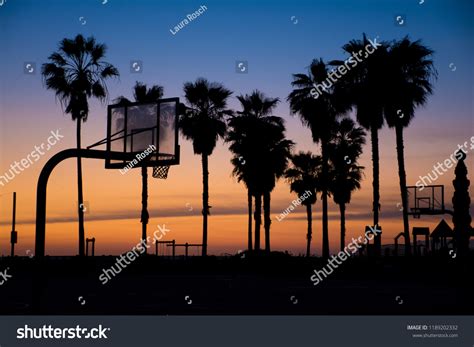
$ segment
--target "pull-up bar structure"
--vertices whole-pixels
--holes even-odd
[[[169,241],[160,241],[156,240],[155,243],[155,255],[158,256],[158,248],[159,244],[171,245],[173,247],[172,250],[172,256],[174,259],[175,255],[175,240]]]
[[[184,247],[185,249],[185,258],[189,257],[188,256],[188,248],[191,247],[202,247],[202,244],[191,244],[187,243],[183,244],[175,244],[175,243],[171,245],[170,244],[166,245],[169,247],[173,247],[173,254],[175,254],[175,247]]]

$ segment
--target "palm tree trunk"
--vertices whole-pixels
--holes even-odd
[[[342,203],[340,205],[339,203],[340,213],[340,226],[341,230],[340,247],[341,251],[344,251],[345,245],[345,205],[346,204]]]
[[[142,177],[142,209],[141,213],[142,233],[142,239],[144,243],[143,242],[144,246],[146,244],[147,236],[147,226],[149,219],[149,214],[147,209],[148,191],[148,177],[147,168],[146,166],[142,166],[142,171],[141,169]],[[146,246],[145,248],[145,255],[146,253]]]
[[[203,188],[202,201],[203,207],[202,211],[203,217],[203,231],[202,252],[202,256],[206,256],[207,254],[208,225],[209,205],[209,190],[208,181],[209,177],[208,166],[208,154],[202,154],[202,160],[203,182]]]
[[[405,255],[411,255],[411,246],[409,229],[408,206],[408,196],[406,186],[406,176],[404,158],[404,149],[403,130],[402,126],[397,125],[395,130],[396,130],[397,156],[399,172],[399,180],[403,210],[403,223],[404,227],[405,247]]]
[[[84,218],[84,210],[83,191],[82,168],[82,162],[80,154],[77,157],[77,171],[78,193],[78,212],[79,234],[79,256],[85,256],[85,241]],[[81,150],[81,124],[82,118],[77,116],[76,138],[77,142],[77,148]]]
[[[312,209],[311,204],[307,204],[306,206],[307,218],[307,224],[308,222],[307,229],[307,247],[306,256],[309,257],[310,257],[311,252],[310,252],[312,237]]]
[[[270,227],[271,223],[270,212],[271,197],[270,192],[265,192],[263,195],[264,217],[265,240],[265,251],[269,253],[271,251],[270,244]]]
[[[262,198],[260,193],[255,194],[255,210],[254,214],[255,224],[255,242],[254,247],[255,251],[259,251],[260,249],[260,236],[261,218]]]
[[[322,257],[328,260],[329,256],[329,249],[328,226],[328,165],[328,161],[327,144],[324,140],[321,145],[322,157],[322,217]]]
[[[379,218],[380,201],[379,182],[379,158],[378,135],[378,130],[376,127],[372,127],[371,130],[372,159],[373,165],[373,224],[374,228],[378,228]],[[374,243],[375,253],[378,257],[381,253],[381,233],[379,232],[375,234]]]
[[[248,251],[252,251],[252,195],[250,189],[248,189]]]

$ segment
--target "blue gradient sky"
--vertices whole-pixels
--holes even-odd
[[[129,1],[109,0],[104,6],[101,0],[61,1],[36,1],[8,0],[0,9],[0,39],[2,51],[0,58],[0,174],[6,171],[10,164],[28,154],[34,145],[45,140],[51,130],[61,128],[66,137],[53,151],[75,146],[74,125],[63,113],[52,92],[44,89],[40,74],[26,75],[23,71],[23,62],[35,62],[38,70],[57,47],[59,40],[81,33],[108,45],[107,60],[119,69],[121,77],[108,83],[111,98],[121,95],[131,96],[131,88],[136,80],[150,84],[157,83],[165,87],[165,97],[182,96],[182,83],[201,77],[220,82],[237,94],[249,93],[256,87],[268,95],[282,100],[275,113],[286,118],[289,137],[297,143],[296,149],[318,151],[318,147],[312,144],[309,131],[303,128],[299,120],[290,116],[286,98],[291,90],[292,73],[304,72],[313,58],[345,59],[341,46],[354,38],[361,38],[364,31],[370,39],[379,36],[379,40],[393,40],[408,35],[413,39],[420,39],[435,51],[434,61],[439,74],[434,93],[425,108],[418,110],[413,124],[406,132],[406,153],[408,182],[414,184],[419,175],[424,175],[432,169],[432,165],[449,157],[456,147],[474,135],[473,104],[473,1],[463,1],[420,0],[392,1],[342,1]],[[156,192],[157,202],[160,191],[174,201],[161,208],[171,214],[184,215],[183,205],[190,200],[199,206],[200,190],[200,171],[199,158],[193,156],[190,145],[182,140],[182,166],[172,169],[174,176]],[[217,214],[228,210],[238,214],[245,213],[245,191],[230,177],[231,167],[227,147],[220,143],[211,161],[211,198]],[[4,187],[0,187],[0,203],[2,232],[0,238],[0,253],[4,250],[10,214],[10,192],[16,189],[23,198],[24,208],[17,218],[24,221],[28,242],[32,242],[35,188],[39,171],[47,158],[43,158],[38,164]],[[391,130],[385,129],[381,133],[381,169],[383,214],[395,224],[398,184],[394,135]],[[61,192],[68,184],[74,186],[74,165],[68,162],[52,187],[53,215],[59,219],[75,220],[70,208],[61,207]],[[367,168],[362,190],[354,195],[352,212],[357,219],[367,218],[370,211],[371,179],[370,148],[366,147],[361,163]],[[105,106],[92,101],[90,118],[84,126],[83,143],[89,144],[105,137]],[[96,186],[91,180],[124,186],[123,181],[104,175],[101,164],[85,164],[86,189],[94,190]],[[282,181],[276,188],[274,196],[274,214],[286,208],[293,198]],[[197,9],[205,4],[207,11],[173,36],[169,30]],[[119,196],[125,200],[137,194],[138,173],[124,185],[134,184],[133,193],[122,187]],[[132,207],[125,202],[110,211],[110,215],[132,216]],[[236,74],[235,60],[246,60],[249,64],[249,74]],[[130,60],[143,61],[143,74],[130,74]],[[452,172],[437,182],[447,186],[447,196],[450,203]],[[187,191],[179,190],[180,181],[188,180],[190,171],[194,174]],[[395,26],[395,15],[406,15],[405,26]],[[198,217],[192,226],[197,240],[200,236],[200,221]],[[303,238],[298,244],[288,246],[296,251],[305,247]],[[335,218],[332,242],[337,242],[338,227]],[[304,236],[304,224],[288,224],[287,228],[303,228],[300,234]],[[236,98],[231,98],[230,107],[239,109]],[[106,206],[94,209],[108,216]],[[66,198],[75,201],[74,188]],[[319,230],[319,206],[318,202],[316,222]],[[472,154],[468,161],[472,173],[473,167]],[[448,65],[452,63],[457,67],[453,73]],[[290,19],[293,15],[299,21],[296,25]],[[238,242],[245,244],[244,232]],[[86,24],[82,26],[79,17],[84,17]],[[104,192],[102,198],[114,199]],[[316,239],[315,248],[319,247],[320,240]],[[393,227],[392,234],[398,231],[399,227]],[[72,222],[67,228],[75,230]]]

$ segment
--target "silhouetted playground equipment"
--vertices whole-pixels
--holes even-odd
[[[448,248],[448,244],[452,243],[452,239],[454,238],[454,233],[451,227],[447,223],[443,218],[430,235],[429,227],[412,227],[413,243],[413,255],[424,255],[429,253],[433,253]],[[399,240],[400,238],[404,237],[404,233],[400,232],[394,239],[394,255],[397,256],[399,252],[398,248]],[[424,245],[418,245],[418,236],[425,236],[425,241]],[[420,252],[423,246],[424,252]],[[449,238],[451,241],[447,242]]]
[[[86,256],[89,256],[89,243],[91,243],[91,256],[95,256],[95,238],[90,238],[92,239],[87,238],[86,241]]]
[[[375,245],[370,243],[370,239],[367,239],[367,243],[365,245],[366,247],[359,249],[361,255],[365,251],[368,256],[374,256],[376,253]],[[382,231],[382,227],[379,225],[375,226],[366,226],[365,229],[365,235],[372,234],[373,234],[372,240],[374,240],[376,235],[373,230],[378,230],[380,235],[381,235]]]
[[[430,232],[428,227],[413,227],[412,229],[413,241],[413,254],[416,255],[421,255],[421,247],[423,246],[418,245],[417,238],[417,236],[425,236],[424,252],[422,253],[425,255],[428,253],[429,249],[429,238]]]
[[[394,255],[397,256],[398,254],[398,241],[400,237],[404,237],[404,233],[402,232],[400,232],[394,239]]]
[[[431,239],[431,249],[433,252],[448,248],[448,244],[451,243],[454,238],[454,231],[447,223],[443,218],[430,235]],[[448,243],[448,238],[450,240]]]
[[[444,219],[442,219],[432,232],[429,231],[429,227],[412,227],[413,243],[413,255],[425,255],[429,253],[436,253],[443,250],[447,250],[449,245],[453,243],[454,235],[454,231]],[[397,256],[398,254],[398,242],[399,238],[403,237],[405,233],[401,232],[394,239],[394,255]],[[419,236],[425,236],[425,241],[424,245],[419,245],[417,238]],[[421,249],[424,249],[424,252],[421,252]]]
[[[35,257],[45,257],[46,202],[47,185],[50,174],[57,165],[68,158],[105,159],[105,169],[129,169],[135,167],[160,167],[174,165],[179,165],[180,157],[180,149],[178,141],[178,112],[179,98],[169,98],[153,102],[120,104],[108,106],[107,126],[107,134],[106,138],[84,149],[73,148],[64,150],[51,157],[41,171],[37,186]],[[90,149],[102,145],[106,145],[106,150],[98,150]]]
[[[416,219],[420,219],[422,215],[433,215],[448,214],[452,215],[453,211],[446,209],[444,203],[444,185],[427,185],[425,186],[407,186],[408,209],[407,214],[412,216]],[[417,244],[417,236],[425,236],[425,251],[429,252],[429,227],[427,233],[426,228],[412,228],[414,255],[418,254],[419,248]],[[398,256],[398,248],[399,238],[404,237],[404,233],[399,233],[394,239],[395,247],[394,254]]]

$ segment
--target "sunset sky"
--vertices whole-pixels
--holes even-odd
[[[472,57],[474,53],[472,15],[474,6],[472,1],[411,0],[401,1],[298,0],[286,1],[140,1],[110,0],[104,5],[101,0],[47,1],[7,0],[0,9],[0,176],[7,172],[11,164],[24,158],[58,129],[63,138],[35,163],[0,189],[0,256],[9,253],[12,205],[12,192],[17,191],[17,228],[19,239],[16,254],[23,255],[34,248],[36,185],[40,171],[48,159],[58,151],[75,146],[75,123],[64,113],[53,92],[45,89],[39,69],[64,37],[72,38],[81,33],[107,45],[106,60],[119,68],[121,78],[107,82],[111,100],[121,95],[132,97],[132,88],[136,81],[164,86],[166,97],[180,97],[184,102],[183,83],[202,77],[221,83],[234,92],[229,102],[230,109],[240,110],[236,95],[250,93],[256,89],[281,100],[274,114],[285,118],[288,138],[296,142],[296,150],[319,152],[319,146],[312,143],[310,131],[295,117],[291,116],[286,98],[291,91],[292,74],[306,72],[312,58],[346,59],[341,47],[351,39],[360,39],[365,31],[369,39],[379,36],[378,41],[399,39],[407,35],[412,39],[418,39],[435,51],[434,62],[439,75],[426,107],[417,110],[415,119],[405,133],[405,153],[408,183],[413,186],[420,176],[431,172],[433,165],[446,159],[462,144],[474,136]],[[131,249],[140,239],[141,179],[139,170],[132,170],[123,176],[118,170],[105,170],[103,160],[85,159],[83,163],[84,195],[89,207],[85,223],[86,237],[96,237],[96,254],[117,254]],[[149,178],[149,235],[163,222],[170,231],[165,239],[199,244],[202,239],[201,201],[202,181],[200,157],[193,154],[191,143],[180,137],[181,165],[171,167],[168,180]],[[232,168],[228,146],[220,141],[209,161],[210,187],[209,250],[211,254],[234,253],[247,247],[246,189],[231,176]],[[70,159],[58,166],[49,179],[47,205],[46,252],[51,255],[77,254],[77,185],[75,160]],[[402,230],[402,216],[397,205],[400,201],[394,131],[385,127],[380,133],[381,225],[383,229],[382,243],[393,243],[393,237]],[[279,223],[276,218],[295,198],[284,181],[280,181],[272,194],[272,248],[297,254],[305,252],[306,212],[302,206]],[[363,234],[365,225],[371,224],[372,169],[369,136],[360,163],[366,168],[361,190],[354,193],[347,211],[347,240]],[[82,144],[88,145],[106,137],[106,105],[93,100],[90,104],[89,118],[83,126]],[[330,251],[336,251],[339,244],[339,210],[330,199]],[[321,254],[321,204],[319,196],[313,212],[314,224],[313,253]],[[445,205],[451,208],[453,167],[434,183],[445,184]],[[203,4],[208,9],[174,35],[169,31]],[[429,226],[432,230],[443,216],[410,219],[411,226]],[[466,160],[471,180],[471,199],[474,199],[474,149],[470,149]],[[129,63],[135,59],[143,62],[143,73],[131,73]],[[248,74],[236,73],[235,65],[238,60],[248,61]],[[28,62],[37,64],[35,74],[26,74],[23,66]],[[396,25],[397,14],[405,17],[403,26]],[[451,226],[451,218],[446,214],[445,218]]]

